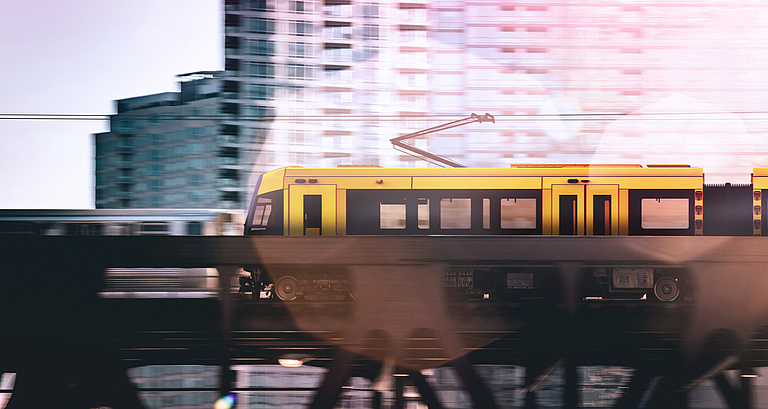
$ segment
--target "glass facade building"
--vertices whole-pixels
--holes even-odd
[[[239,199],[244,189],[237,154],[224,146],[219,133],[220,116],[218,112],[220,100],[221,72],[200,72],[180,76],[180,92],[161,93],[116,101],[117,113],[110,118],[110,131],[95,135],[96,170],[95,187],[96,208],[206,208],[239,209],[246,207]]]

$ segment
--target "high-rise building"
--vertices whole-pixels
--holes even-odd
[[[168,92],[120,100],[116,101],[117,113],[110,118],[110,132],[95,134],[96,156],[96,208],[135,208],[152,207],[175,208],[226,208],[239,209],[245,206],[241,201],[243,186],[236,153],[223,146],[219,131],[219,95],[222,72],[198,72],[179,76],[181,92]]]
[[[768,33],[768,14],[764,4],[752,1],[644,2],[619,0],[603,1],[548,1],[522,2],[467,0],[435,0],[429,3],[432,49],[430,89],[433,93],[433,114],[458,114],[472,110],[487,110],[497,116],[497,126],[465,127],[435,138],[433,150],[471,166],[507,166],[511,163],[683,163],[706,168],[708,182],[748,183],[752,166],[765,166],[768,150],[765,140],[768,116],[765,112],[768,60],[768,50],[763,40]]]
[[[710,181],[748,182],[750,168],[763,162],[768,149],[762,139],[768,116],[759,113],[765,102],[767,50],[762,44],[768,17],[758,2],[723,1],[644,3],[622,1],[553,1],[519,2],[472,0],[225,0],[226,67],[224,112],[233,115],[222,128],[236,140],[249,169],[256,173],[284,165],[331,166],[344,163],[409,166],[425,164],[395,152],[388,143],[389,138],[477,112],[497,115],[497,124],[458,128],[415,142],[420,146],[470,166],[507,166],[511,163],[684,163],[705,167]]]
[[[389,166],[413,166],[414,159],[393,150],[388,139],[426,127],[424,119],[430,111],[430,36],[429,2],[424,0],[409,1],[291,0],[225,0],[225,72],[222,99],[222,112],[226,117],[221,130],[229,139],[228,146],[239,152],[241,163],[255,173],[290,165],[319,166],[335,166],[339,164],[371,164]]]

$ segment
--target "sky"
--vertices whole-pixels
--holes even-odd
[[[223,69],[222,2],[218,0],[26,0],[24,1],[0,1],[0,114],[27,113],[54,114],[115,114],[114,100],[169,91],[179,91],[175,75],[198,71]],[[93,134],[108,130],[108,121],[41,121],[0,119],[0,208],[94,208],[93,153]]]

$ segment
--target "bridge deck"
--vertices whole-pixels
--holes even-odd
[[[731,356],[730,366],[768,366],[766,348],[768,313],[768,238],[754,237],[355,237],[0,237],[0,257],[4,262],[0,290],[4,314],[0,321],[0,345],[5,353],[0,360],[0,369],[22,373],[64,366],[91,349],[125,366],[157,364],[205,364],[274,363],[280,355],[299,352],[314,358],[312,364],[332,368],[317,396],[334,396],[333,377],[343,378],[355,373],[374,377],[381,361],[394,360],[398,366],[415,371],[449,364],[461,369],[472,398],[482,402],[483,387],[466,364],[512,364],[542,369],[562,359],[570,369],[582,365],[624,365],[664,375],[670,385],[658,387],[659,393],[675,393]],[[253,300],[232,293],[226,284],[217,299],[98,299],[105,267],[216,267],[225,283],[242,267],[258,265],[272,271],[341,269],[353,279],[355,299],[337,302]],[[532,264],[550,266],[558,273],[551,278],[558,297],[544,301],[467,299],[448,297],[441,284],[445,266],[469,264],[495,265]],[[579,292],[589,265],[639,265],[674,266],[688,270],[695,291],[690,299],[667,303],[644,300],[585,300]],[[231,380],[223,374],[222,391],[231,389]]]

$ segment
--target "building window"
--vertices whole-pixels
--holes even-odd
[[[162,184],[160,183],[163,181],[156,179],[152,180],[150,180],[150,189],[154,191],[160,190]]]
[[[246,52],[248,55],[259,56],[275,56],[275,45],[274,41],[262,39],[247,39],[246,42]]]
[[[375,24],[364,24],[363,27],[363,38],[366,39],[378,39],[379,37],[379,25]]]
[[[246,106],[244,110],[246,119],[251,120],[261,120],[266,117],[274,115],[272,107],[258,106]]]
[[[325,100],[330,103],[337,104],[349,104],[353,102],[353,93],[349,91],[332,91],[324,93]]]
[[[299,36],[309,36],[313,34],[313,25],[312,21],[302,20],[289,20],[289,34]]]
[[[323,59],[330,61],[337,62],[351,62],[353,54],[351,48],[347,47],[341,48],[327,48],[323,50]]]
[[[367,45],[363,47],[362,56],[361,60],[378,61],[379,59],[379,47],[377,46],[373,46]]]
[[[350,25],[344,24],[346,25],[331,25],[333,26],[326,25],[323,29],[323,37],[327,39],[351,39],[353,30]]]
[[[134,126],[133,121],[129,120],[120,120],[122,121],[117,121],[117,131],[123,133],[130,133],[134,131]]]
[[[249,76],[263,78],[274,78],[275,67],[273,63],[265,62],[246,62],[245,65],[246,70],[245,71],[246,75]]]
[[[366,18],[377,18],[379,15],[379,8],[378,3],[364,3],[362,7],[363,9],[363,17]]]
[[[275,34],[275,20],[267,18],[247,18],[246,31],[247,33],[262,34]]]
[[[290,11],[296,13],[300,14],[311,13],[313,12],[314,4],[312,1],[302,0],[291,0],[290,3]]]
[[[263,84],[246,84],[247,88],[247,97],[251,99],[262,100],[270,100],[274,98],[274,95],[277,88],[275,85]]]
[[[290,79],[313,79],[313,67],[309,65],[297,64],[287,64],[287,77]]]
[[[131,141],[132,142],[130,137],[124,137],[120,138],[117,138],[117,147],[121,149],[131,149],[132,145]]]
[[[290,42],[289,45],[289,57],[294,58],[313,58],[313,48],[312,44],[307,43],[303,42]]]
[[[285,101],[297,102],[304,102],[312,100],[312,94],[311,90],[302,86],[288,85],[283,88],[284,96]]]
[[[353,17],[353,6],[350,4],[327,4],[323,6],[323,15],[331,17]]]
[[[399,34],[400,36],[400,41],[406,42],[421,41],[426,41],[427,37],[427,30],[401,30]]]
[[[258,11],[274,11],[274,7],[273,0],[243,0],[245,10]]]

